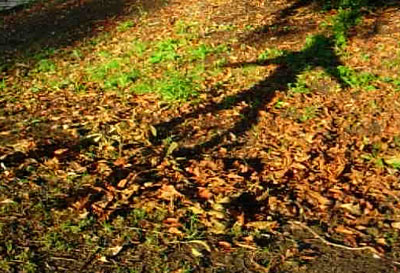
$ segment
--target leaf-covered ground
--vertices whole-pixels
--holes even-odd
[[[0,272],[361,272],[397,272],[400,261],[399,233],[400,229],[400,5],[397,1],[374,1],[214,0],[127,1],[118,0],[46,1],[0,15]]]

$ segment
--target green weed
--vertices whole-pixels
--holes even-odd
[[[90,76],[92,79],[97,81],[106,79],[106,78],[110,73],[120,69],[121,65],[119,61],[117,60],[111,60],[109,62],[96,67],[90,68],[89,71]]]
[[[300,122],[304,122],[315,117],[317,112],[317,108],[313,106],[309,106],[311,107],[307,107],[304,109],[304,113],[300,116],[299,120]]]
[[[117,30],[122,32],[125,31],[126,31],[131,28],[135,25],[133,21],[129,20],[121,23],[117,26]]]
[[[183,35],[187,37],[188,39],[195,38],[200,31],[199,28],[199,23],[195,22],[187,22],[182,20],[178,20],[175,24],[174,29],[175,29],[175,33],[179,35]]]
[[[180,56],[177,52],[177,50],[180,44],[178,40],[174,39],[168,39],[158,43],[156,46],[156,50],[151,56],[149,60],[150,63],[155,64],[159,63],[163,61],[173,61],[177,60]]]
[[[0,91],[4,90],[5,88],[6,90],[7,84],[7,83],[5,79],[1,79],[3,80],[0,80]]]
[[[126,87],[135,81],[139,78],[140,73],[138,70],[134,69],[132,71],[128,72],[122,72],[112,75],[105,80],[104,84],[105,88],[124,88]]]
[[[147,49],[147,44],[145,42],[138,40],[134,40],[132,43],[132,48],[135,54],[137,54],[139,57],[143,56],[144,53]]]
[[[33,70],[36,72],[51,72],[55,71],[56,67],[55,63],[51,60],[47,59],[43,59],[39,61],[36,66],[36,69]]]
[[[165,78],[158,82],[156,89],[161,96],[166,100],[181,101],[189,99],[191,97],[197,96],[197,91],[198,85],[194,82],[192,77],[175,72],[173,73],[168,73]]]
[[[195,48],[189,53],[190,55],[191,60],[204,60],[208,54],[212,53],[214,50],[210,47],[204,44],[201,44],[201,45]]]
[[[338,66],[337,68],[338,70],[340,79],[345,83],[351,87],[364,87],[368,89],[372,89],[371,88],[370,84],[378,78],[374,75],[370,73],[364,72],[358,73],[354,70],[353,69],[346,66]]]
[[[285,54],[285,51],[275,48],[270,48],[268,49],[267,49],[258,56],[258,61],[261,62],[267,61],[267,60],[279,57]]]
[[[153,91],[154,91],[154,84],[150,81],[146,81],[136,84],[132,89],[132,91],[137,94],[144,94],[149,93]]]

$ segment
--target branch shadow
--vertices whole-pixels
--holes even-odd
[[[167,134],[173,134],[174,128],[183,121],[189,118],[195,118],[205,113],[210,113],[214,114],[224,109],[228,109],[243,102],[249,105],[241,111],[242,118],[229,129],[205,142],[190,148],[180,148],[174,152],[174,156],[179,157],[184,157],[188,159],[198,158],[208,150],[221,144],[227,135],[232,134],[239,137],[246,133],[252,126],[258,123],[259,113],[274,97],[277,91],[282,92],[286,92],[291,84],[295,83],[299,74],[306,70],[321,67],[343,87],[347,87],[347,85],[341,78],[338,68],[341,64],[339,57],[334,52],[334,43],[332,39],[319,34],[311,39],[303,50],[294,52],[289,52],[285,53],[281,56],[261,62],[260,61],[229,64],[226,66],[233,67],[243,67],[251,65],[266,66],[274,64],[278,66],[272,74],[252,87],[237,94],[225,98],[222,102],[209,104],[199,110],[180,117],[174,118],[167,122],[159,123],[154,126],[160,133],[157,138],[153,139],[153,144],[159,144]]]
[[[314,22],[306,15],[302,20],[300,15],[298,14],[302,8],[308,8],[315,13],[335,11],[341,8],[345,8],[354,9],[359,8],[361,12],[368,14],[369,13],[373,14],[375,21],[379,21],[382,12],[388,8],[398,6],[399,2],[398,0],[381,1],[361,0],[347,2],[343,2],[339,0],[298,0],[292,2],[289,6],[275,14],[272,23],[263,25],[255,29],[244,34],[240,39],[240,42],[254,46],[267,42],[274,44],[278,44],[285,42],[293,36],[295,40],[299,35],[311,33],[310,31],[318,29],[318,22]],[[292,22],[293,19],[297,22]]]
[[[153,11],[161,7],[165,2],[161,0],[141,1],[143,0],[86,0],[88,1],[77,0],[67,1],[52,3],[45,6],[37,5],[33,5],[32,9],[28,10],[21,8],[15,11],[8,11],[0,15],[0,20],[4,22],[0,26],[0,65],[5,69],[13,65],[21,57],[28,56],[43,52],[49,49],[58,49],[72,45],[76,42],[88,38],[96,36],[100,32],[106,30],[111,26],[115,25],[117,21],[126,17],[132,17],[140,15],[140,11]]]

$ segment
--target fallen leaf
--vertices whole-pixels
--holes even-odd
[[[202,257],[203,255],[200,251],[193,247],[191,249],[192,254],[196,257]]]
[[[209,199],[212,197],[212,193],[207,189],[202,187],[199,187],[198,190],[198,195],[200,198],[208,200]]]
[[[157,136],[157,131],[155,127],[151,125],[149,125],[150,130],[152,135],[155,137]]]
[[[167,151],[166,154],[167,155],[171,155],[179,146],[177,142],[172,142],[169,146]]]
[[[119,246],[115,246],[108,249],[108,253],[109,252],[111,256],[114,256],[118,255],[123,248],[123,246],[121,245],[117,245]]]
[[[335,228],[335,230],[336,232],[344,234],[353,235],[354,233],[354,232],[341,225]]]
[[[360,204],[354,205],[350,203],[348,204],[343,204],[339,206],[339,207],[344,209],[355,215],[361,215],[362,213],[360,208]]]
[[[393,222],[391,225],[392,227],[396,229],[400,229],[400,222]]]
[[[220,241],[219,240],[218,245],[226,249],[229,249],[233,246],[228,242],[224,241]]]
[[[160,195],[158,196],[162,199],[169,201],[173,199],[178,197],[182,197],[183,195],[176,190],[174,186],[170,185],[163,185],[160,190]]]
[[[66,152],[67,151],[69,150],[66,148],[64,149],[59,149],[54,151],[55,156],[56,155],[60,155]]]
[[[126,158],[122,157],[119,158],[112,163],[116,166],[120,166],[119,167],[123,166],[127,164],[127,162]]]
[[[384,162],[391,167],[396,169],[400,169],[400,158],[398,157],[391,157],[393,158],[384,159]]]
[[[329,204],[330,204],[330,200],[324,197],[319,193],[314,191],[307,191],[308,195],[312,198],[316,200],[317,200],[320,205],[325,206]]]
[[[175,227],[170,227],[168,230],[168,232],[175,235],[182,236],[185,234],[177,228]]]
[[[253,221],[255,222],[250,222],[245,225],[245,226],[249,228],[253,228],[259,230],[271,230],[277,227],[277,222],[275,221]]]
[[[6,199],[2,201],[0,201],[0,204],[12,204],[16,202],[11,199]]]

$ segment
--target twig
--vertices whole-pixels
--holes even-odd
[[[375,258],[381,259],[392,263],[400,266],[400,262],[395,261],[387,258],[381,254],[374,248],[370,246],[358,247],[351,247],[335,243],[328,241],[318,234],[311,228],[305,224],[301,222],[295,221],[289,221],[290,224],[293,224],[301,227],[307,230],[314,235],[314,236],[325,244],[331,246],[352,251],[358,251],[367,250],[371,251],[374,255]]]
[[[77,260],[75,259],[63,257],[53,256],[51,256],[50,259],[53,260],[62,260],[66,261],[77,262]]]

